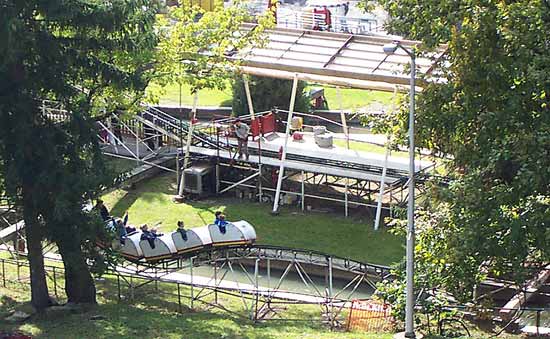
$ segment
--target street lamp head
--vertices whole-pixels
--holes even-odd
[[[387,44],[383,45],[383,50],[386,55],[391,55],[395,53],[398,47],[399,46],[395,43],[389,43],[391,44]]]

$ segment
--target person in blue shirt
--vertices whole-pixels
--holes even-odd
[[[217,211],[216,213],[215,211],[215,219],[214,224],[218,226],[221,233],[224,234],[226,233],[226,226],[228,223],[229,222],[225,221],[225,216],[221,211]]]
[[[224,234],[226,233],[226,226],[228,223],[229,222],[225,221],[225,216],[224,214],[220,214],[219,217],[218,222],[217,224],[221,233]]]
[[[219,224],[219,216],[223,214],[222,213],[221,211],[216,211],[215,214],[215,219],[214,224],[217,225]]]
[[[127,236],[128,231],[126,225],[128,221],[128,213],[126,213],[124,217],[124,219],[118,218],[117,218],[115,222],[117,234],[118,234],[121,245],[125,245],[125,240]]]

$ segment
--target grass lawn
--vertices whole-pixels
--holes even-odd
[[[349,143],[351,151],[352,150],[381,154],[386,154],[386,149],[385,147],[370,143],[354,141],[350,141]],[[345,148],[347,148],[346,140],[340,139],[334,139],[334,145]],[[408,153],[401,151],[391,151],[390,155],[398,157],[408,157]]]
[[[144,223],[153,224],[162,221],[161,229],[167,231],[175,229],[177,220],[183,220],[188,227],[202,226],[211,223],[214,219],[214,213],[218,210],[224,211],[229,220],[247,220],[256,228],[258,243],[316,250],[335,255],[373,263],[388,265],[398,261],[403,257],[405,240],[382,230],[374,232],[372,220],[361,220],[317,213],[303,213],[298,209],[282,208],[280,216],[270,216],[271,205],[227,198],[219,198],[175,204],[171,200],[175,193],[175,174],[167,174],[149,180],[139,185],[136,189],[129,191],[119,189],[103,197],[106,204],[111,210],[112,215],[121,216],[128,210],[130,223],[137,225]]]
[[[159,292],[151,284],[136,290],[135,300],[118,302],[116,280],[108,277],[102,281],[96,281],[98,296],[98,305],[90,307],[87,312],[38,315],[22,324],[10,324],[0,320],[0,333],[7,331],[19,331],[38,339],[128,338],[197,339],[216,339],[220,338],[231,339],[243,338],[258,339],[283,339],[290,338],[317,339],[392,339],[392,334],[371,334],[332,332],[321,325],[319,321],[311,322],[272,322],[257,324],[243,318],[246,313],[239,298],[220,295],[220,301],[227,307],[241,316],[241,318],[215,308],[209,309],[196,302],[193,311],[189,307],[189,301],[182,298],[182,313],[178,313],[177,289],[175,285],[159,283]],[[30,287],[26,284],[9,282],[7,288],[0,287],[0,316],[2,320],[14,310],[29,310]],[[318,319],[320,312],[318,307],[297,308],[293,305],[283,312],[288,312],[292,315],[298,315],[305,319],[309,317]],[[181,287],[182,296],[189,296],[189,288]],[[129,296],[128,291],[123,286],[122,295]],[[50,293],[54,289],[50,284]]]
[[[393,97],[393,93],[356,89],[341,88],[342,108],[348,110],[362,108],[368,106],[374,102],[377,102],[384,105],[389,105]],[[198,93],[198,106],[231,106],[232,102],[232,90],[229,85],[225,90],[203,90]],[[164,92],[159,99],[159,104],[172,105],[179,105],[179,85],[169,85],[164,88]],[[340,109],[339,101],[336,88],[328,87],[324,87],[325,91],[325,97],[328,103],[329,109],[334,110]],[[192,105],[193,101],[193,97],[190,93],[189,86],[183,84],[182,89],[182,105]],[[151,83],[147,91],[154,91],[159,92],[160,86]],[[313,87],[323,87],[321,86],[307,86],[306,90]]]
[[[232,103],[232,90],[229,85],[224,91],[216,90],[200,90],[198,96],[198,106],[227,106],[231,107]],[[159,104],[170,105],[179,105],[179,85],[169,85],[164,88],[164,92],[159,99]],[[193,105],[193,97],[191,94],[189,85],[182,85],[182,105]],[[150,91],[154,91],[158,92],[161,88],[158,84],[150,84],[147,90]]]
[[[18,331],[38,339],[136,338],[235,339],[390,339],[394,336],[386,333],[370,334],[354,332],[331,331],[319,323],[320,309],[316,306],[300,306],[288,305],[283,312],[287,318],[308,319],[313,321],[264,322],[255,324],[246,318],[247,314],[240,298],[219,294],[217,300],[234,313],[228,313],[217,308],[209,308],[196,301],[192,310],[189,303],[190,289],[181,285],[181,313],[178,302],[177,285],[166,283],[158,283],[158,290],[153,283],[136,289],[134,298],[130,300],[127,285],[121,284],[120,293],[123,299],[118,302],[116,278],[107,275],[95,281],[98,305],[89,307],[83,312],[78,312],[37,315],[22,323],[12,324],[2,320],[15,310],[30,312],[30,288],[27,282],[16,282],[17,270],[15,265],[6,263],[4,269],[8,281],[5,288],[0,285],[0,333]],[[60,304],[66,302],[63,291],[64,285],[62,272],[57,271],[57,290]],[[473,337],[461,337],[457,339],[488,339],[492,334],[477,331],[473,325],[468,325]],[[54,294],[51,266],[47,280],[50,294]],[[27,266],[20,266],[21,279],[25,279],[29,275]],[[507,339],[520,339],[520,336],[502,334],[498,338]],[[426,336],[425,339],[446,339],[438,336]],[[7,258],[7,252],[0,251],[0,258]],[[213,301],[214,295],[206,296],[209,303]],[[51,265],[50,261],[46,260],[46,265]],[[60,263],[56,262],[54,266],[59,267]],[[133,280],[136,284],[143,281]]]
[[[357,109],[366,107],[375,102],[385,105],[390,105],[393,98],[393,93],[367,90],[342,88],[340,89],[343,109]],[[337,89],[332,87],[324,87],[325,98],[327,101],[329,109],[334,110],[340,110],[339,98],[337,94]],[[313,87],[323,87],[321,86],[310,86]]]
[[[159,284],[159,293],[151,284],[136,290],[135,300],[117,302],[116,280],[107,276],[105,280],[95,282],[98,293],[98,305],[89,307],[86,312],[37,315],[23,323],[15,324],[0,321],[0,333],[18,331],[38,339],[85,339],[89,338],[106,339],[160,338],[165,339],[292,339],[391,339],[394,335],[389,333],[369,334],[354,332],[331,331],[317,321],[307,322],[280,322],[274,321],[255,324],[249,320],[222,311],[216,308],[208,309],[196,302],[194,310],[190,310],[188,300],[182,299],[182,313],[178,313],[178,303],[175,285]],[[29,310],[30,287],[24,283],[9,282],[6,288],[0,287],[0,319],[17,309],[25,311]],[[299,308],[289,305],[284,313],[304,318],[319,319],[319,308],[303,306]],[[220,295],[220,301],[227,307],[242,316],[246,314],[239,299]],[[462,337],[454,339],[487,339],[492,335],[474,330],[472,337]],[[503,334],[498,338],[507,339],[520,339],[520,336]],[[182,296],[189,295],[189,288],[181,287]],[[439,336],[426,336],[425,339],[447,339]],[[121,291],[123,296],[129,293],[124,287]]]

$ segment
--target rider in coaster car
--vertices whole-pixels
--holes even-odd
[[[176,231],[180,233],[182,237],[183,240],[186,241],[188,240],[187,233],[187,232],[184,227],[184,222],[182,221],[178,221],[177,224],[177,229]]]
[[[154,249],[155,247],[154,241],[157,236],[156,231],[154,229],[150,231],[148,230],[148,226],[147,224],[143,224],[140,228],[142,232],[140,239],[141,240],[147,240],[151,248]]]
[[[221,233],[224,234],[226,233],[226,226],[228,223],[229,222],[225,221],[225,215],[220,213],[218,222],[217,224]]]
[[[120,218],[115,218],[116,231],[120,241],[121,245],[125,245],[125,240],[127,236],[126,226],[125,226],[128,219],[129,218],[126,214],[124,220]]]
[[[103,221],[107,221],[111,219],[112,218],[107,208],[104,204],[103,200],[99,199],[97,199],[97,202],[94,208],[98,210]]]
[[[163,234],[161,233],[157,233],[157,229],[156,228],[152,228],[154,229],[151,229],[151,232],[155,238],[163,236]]]
[[[128,212],[126,212],[124,217],[123,219],[119,218],[115,219],[116,229],[117,233],[119,237],[120,242],[123,246],[125,244],[125,240],[127,237],[128,233],[134,232],[137,230],[133,227],[129,226],[127,226],[128,218]]]
[[[125,228],[125,229],[128,234],[136,231],[136,228],[128,225],[128,212],[126,212],[123,220],[123,224]]]

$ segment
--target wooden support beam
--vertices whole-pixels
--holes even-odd
[[[252,60],[243,60],[242,64],[246,66],[281,71],[285,71],[289,72],[323,76],[330,76],[340,78],[344,78],[367,81],[389,83],[387,84],[408,85],[410,81],[410,77],[404,76],[385,74],[375,74],[371,73],[371,69],[364,69],[364,72],[356,71],[350,71],[307,66],[303,65],[276,63],[264,61]],[[422,79],[417,79],[417,85],[421,86],[423,83]]]
[[[251,120],[255,120],[255,118],[253,104],[250,92],[248,79],[247,78],[245,74],[243,74],[243,79],[247,100],[249,111],[250,117],[251,115]]]
[[[190,155],[190,149],[192,141],[192,137],[194,132],[194,122],[196,115],[198,100],[198,91],[194,92],[192,112],[190,122],[188,129],[187,139],[186,144],[186,152],[185,152],[183,168],[181,172],[180,186],[178,193],[178,199],[182,199],[184,191],[185,185],[185,172],[184,172],[187,167],[189,163]]]
[[[286,52],[290,51],[293,46],[304,36],[305,32],[301,32],[303,33],[301,34],[297,37],[293,43],[290,43],[289,47],[285,49],[284,50],[281,54],[277,59],[278,60],[282,59]],[[276,49],[279,50],[281,49]]]
[[[292,80],[297,75],[298,79],[304,81],[323,84],[327,84],[349,88],[354,88],[375,90],[394,93],[396,87],[398,92],[403,93],[407,93],[409,88],[408,86],[390,84],[385,82],[361,80],[342,77],[327,76],[303,73],[294,73],[286,71],[246,66],[242,66],[238,68],[244,73],[258,76],[275,78]],[[416,92],[422,92],[421,88],[417,87]]]

